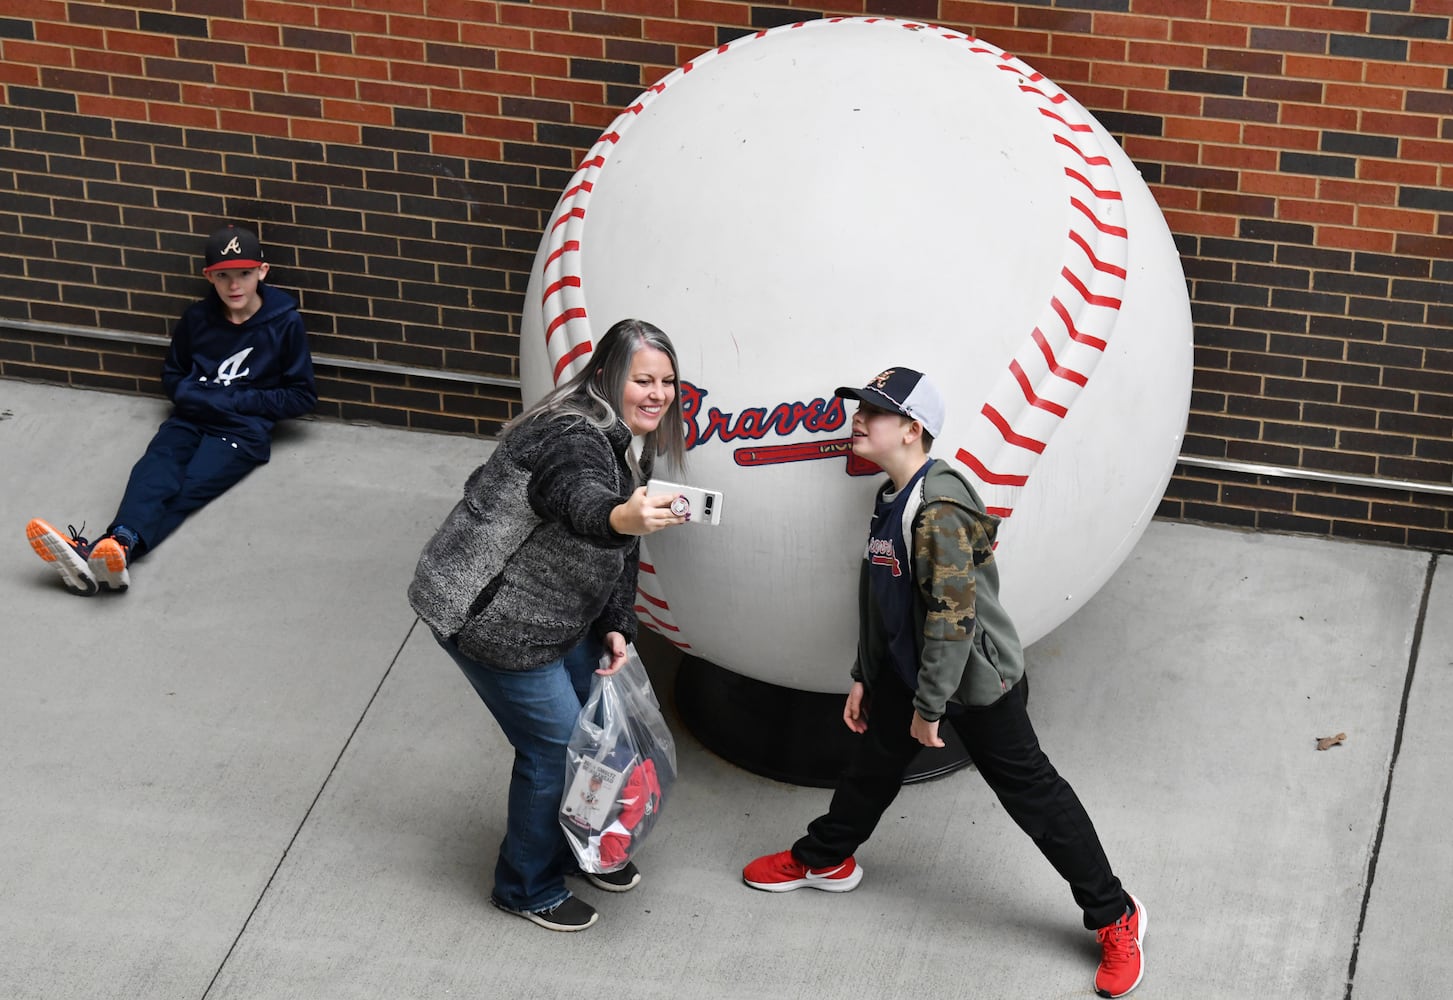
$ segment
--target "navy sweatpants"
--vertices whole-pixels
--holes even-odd
[[[123,524],[137,534],[138,540],[131,553],[132,559],[157,546],[191,514],[216,498],[265,461],[247,456],[233,441],[209,434],[186,419],[171,417],[163,423],[132,470],[122,500],[108,532]]]
[[[1067,883],[1089,929],[1104,927],[1125,914],[1129,899],[1112,870],[1091,820],[1069,784],[1061,777],[1041,749],[1026,710],[1027,677],[991,706],[945,715],[942,725],[952,725],[979,771],[1010,816],[1031,839]],[[900,791],[905,771],[922,747],[909,735],[913,709],[912,693],[893,675],[880,679],[868,705],[868,729],[857,741],[855,754],[837,784],[828,812],[810,823],[807,834],[792,846],[796,860],[814,869],[840,864],[871,836],[882,815]]]

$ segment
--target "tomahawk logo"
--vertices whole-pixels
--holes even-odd
[[[870,381],[870,385],[881,392],[883,392],[885,386],[895,373],[896,369],[889,369],[882,372]]]
[[[869,539],[867,550],[868,561],[873,565],[882,566],[890,569],[892,576],[896,578],[902,576],[902,570],[891,540],[879,538]]]
[[[238,370],[253,349],[249,347],[228,358],[219,365],[214,381],[229,386],[235,380],[247,376],[250,372],[250,368]]]
[[[234,235],[222,250],[220,255],[225,256],[235,254],[240,255],[242,251],[239,238]]]

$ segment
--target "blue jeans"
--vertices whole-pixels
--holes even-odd
[[[509,794],[506,830],[495,869],[493,899],[508,909],[536,911],[553,907],[571,896],[563,877],[580,869],[559,823],[559,812],[566,776],[566,751],[579,711],[590,692],[593,672],[598,668],[603,645],[588,636],[562,658],[529,670],[503,670],[474,660],[463,654],[453,640],[435,636],[481,697],[515,751]]]

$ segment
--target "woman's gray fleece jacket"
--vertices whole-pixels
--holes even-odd
[[[408,595],[413,608],[438,635],[455,639],[461,652],[478,662],[505,669],[531,669],[560,658],[589,633],[599,638],[614,630],[633,642],[636,634],[635,598],[640,540],[615,532],[608,523],[611,511],[649,478],[654,456],[641,457],[643,480],[637,481],[626,458],[632,434],[622,421],[602,430],[578,415],[556,415],[522,423],[505,436],[487,462],[470,475],[462,497],[422,551]]]

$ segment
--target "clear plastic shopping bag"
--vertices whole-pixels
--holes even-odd
[[[582,870],[601,874],[621,869],[633,857],[657,821],[667,792],[677,776],[674,743],[647,675],[633,645],[629,645],[626,665],[613,675],[594,675],[590,695],[582,708],[566,752],[566,780],[559,813],[561,826]]]

